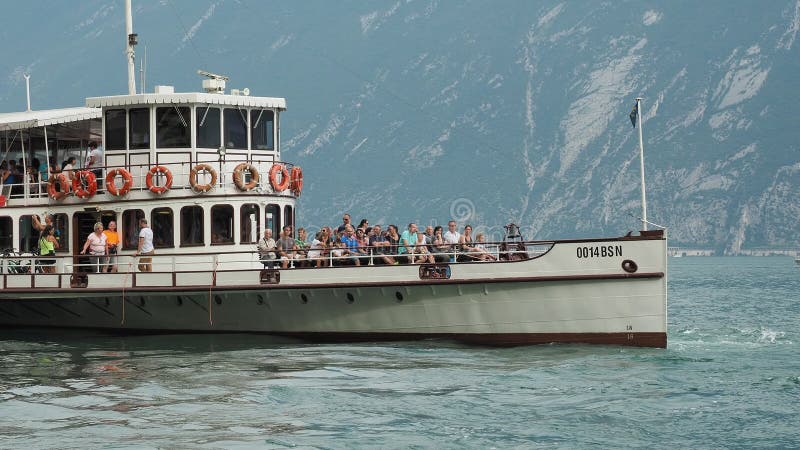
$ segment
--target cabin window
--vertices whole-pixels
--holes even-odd
[[[292,206],[291,206],[286,205],[284,209],[284,227],[288,226],[292,227],[292,231],[294,232],[294,215]]]
[[[122,226],[121,226],[123,241],[123,249],[134,250],[138,249],[138,242],[140,229],[139,224],[139,220],[145,218],[145,215],[143,211],[139,209],[125,210],[122,215]]]
[[[123,109],[110,109],[105,111],[105,148],[108,150],[126,150],[126,111]]]
[[[203,208],[199,206],[186,206],[181,209],[181,246],[199,246],[204,245],[204,225]]]
[[[275,204],[268,204],[265,210],[265,229],[271,229],[273,233],[273,237],[277,239],[280,233],[281,227],[281,223],[280,219],[281,215],[279,206]]]
[[[196,109],[197,137],[197,148],[210,148],[217,149],[221,146],[220,125],[220,112],[219,108],[207,108],[199,107]]]
[[[224,111],[224,125],[225,145],[226,149],[247,149],[247,136],[246,111],[235,108],[226,108]]]
[[[128,116],[129,122],[129,149],[146,149],[150,148],[150,134],[149,129],[150,125],[149,114],[149,108],[135,108],[129,110]]]
[[[189,107],[162,107],[156,108],[157,148],[182,148],[191,147],[191,116]]]
[[[13,249],[13,221],[11,217],[0,217],[0,252],[7,250]]]
[[[240,215],[240,243],[245,244],[250,244],[258,242],[261,233],[260,226],[259,206],[255,204],[245,204],[241,206]]]
[[[39,241],[40,231],[33,228],[33,223],[32,216],[26,215],[19,218],[19,251],[23,253],[33,252],[39,248],[38,239]],[[68,218],[66,214],[53,214],[54,235],[59,245],[55,252],[68,252],[69,236]]]
[[[153,243],[155,248],[170,248],[174,247],[174,239],[173,212],[171,208],[163,207],[165,208],[156,208],[151,211],[151,225],[153,233]]]
[[[271,110],[251,110],[250,115],[252,149],[257,149],[261,150],[274,148],[274,112]]]
[[[233,231],[233,224],[234,208],[229,205],[216,205],[211,208],[211,241],[212,245],[217,244],[234,244]]]

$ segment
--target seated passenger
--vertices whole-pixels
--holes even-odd
[[[395,259],[388,254],[391,253],[391,245],[386,236],[386,235],[381,232],[381,225],[374,225],[371,230],[371,235],[369,239],[369,244],[373,249],[373,254],[377,257],[373,259],[375,263],[383,263],[391,265],[396,264]]]
[[[402,263],[414,263],[411,253],[418,240],[417,235],[418,228],[416,224],[412,222],[408,226],[407,230],[404,230],[400,237],[400,243],[398,249],[398,260]]]
[[[308,261],[316,267],[324,267],[328,263],[323,253],[327,247],[326,243],[328,239],[327,233],[327,229],[323,228],[321,231],[317,232],[308,252]]]
[[[286,226],[283,228],[283,232],[277,243],[277,248],[278,256],[281,261],[282,268],[288,268],[290,264],[296,257],[296,247],[294,239],[292,236],[292,226]]]
[[[439,263],[445,263],[450,261],[451,246],[446,243],[444,239],[441,226],[436,226],[434,229],[430,248],[435,261]]]
[[[474,241],[471,234],[472,230],[471,225],[465,225],[464,231],[459,240],[459,247],[457,261],[463,262],[474,261],[478,259],[477,254],[479,253],[474,246]]]
[[[474,247],[477,253],[477,259],[484,261],[492,261],[496,260],[495,256],[488,251],[485,246],[485,237],[483,233],[478,233],[475,238],[475,243]]]
[[[265,268],[273,269],[276,259],[276,243],[272,236],[272,230],[268,228],[264,232],[263,238],[258,242],[257,247],[259,258]]]
[[[400,240],[400,236],[398,233],[398,229],[396,225],[392,224],[388,225],[388,230],[385,236],[388,243],[387,248],[387,254],[392,256],[394,260],[398,263],[400,263],[400,259],[398,255],[398,251]]]
[[[351,225],[347,225],[344,231],[344,235],[341,240],[347,250],[347,253],[349,262],[356,266],[360,266],[361,264],[360,257],[361,253],[358,248],[358,241],[355,235],[354,229]]]
[[[429,253],[426,241],[425,235],[420,232],[417,236],[417,244],[413,248],[412,252],[413,256],[413,262],[418,264],[427,263],[433,263],[435,258]]]
[[[302,227],[297,229],[297,237],[295,240],[295,245],[297,249],[295,259],[297,260],[297,264],[301,266],[307,266],[308,253],[310,245],[307,241],[307,231]]]

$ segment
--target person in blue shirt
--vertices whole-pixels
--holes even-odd
[[[406,262],[410,263],[414,261],[408,254],[412,251],[418,240],[417,234],[419,229],[415,223],[409,223],[407,230],[404,230],[400,237],[400,241],[397,254],[405,256],[397,256],[402,261],[405,257]]]
[[[349,255],[349,259],[355,266],[360,266],[359,249],[358,241],[355,235],[354,229],[351,225],[347,225],[344,230],[344,234],[341,239],[345,246]]]

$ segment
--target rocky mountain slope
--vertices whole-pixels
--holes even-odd
[[[452,217],[484,227],[495,237],[509,220],[521,224],[527,236],[541,239],[618,234],[637,228],[640,211],[638,136],[627,118],[636,96],[642,96],[650,221],[668,226],[674,245],[707,246],[733,253],[757,246],[793,247],[798,245],[800,142],[795,109],[798,97],[800,1],[550,2],[401,0],[378,2],[265,2],[252,0],[135,1],[134,28],[140,35],[139,57],[147,45],[148,85],[173,84],[180,91],[199,90],[198,68],[231,75],[230,88],[249,87],[254,95],[286,96],[289,108],[281,123],[284,159],[303,165],[307,186],[299,207],[299,222],[313,226],[337,222],[343,210],[376,223],[442,223]],[[24,109],[24,71],[32,72],[34,108],[73,106],[87,97],[125,92],[123,1],[94,0],[77,3],[35,1],[7,7],[0,26],[4,57],[0,63],[0,110]]]

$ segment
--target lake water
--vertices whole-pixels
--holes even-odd
[[[130,448],[153,447],[228,448],[419,448],[646,447],[651,448],[800,447],[800,269],[787,257],[743,258],[671,258],[668,349],[549,345],[507,349],[475,348],[444,342],[338,345],[309,345],[247,335],[111,336],[86,332],[46,331],[0,331],[0,448]]]

